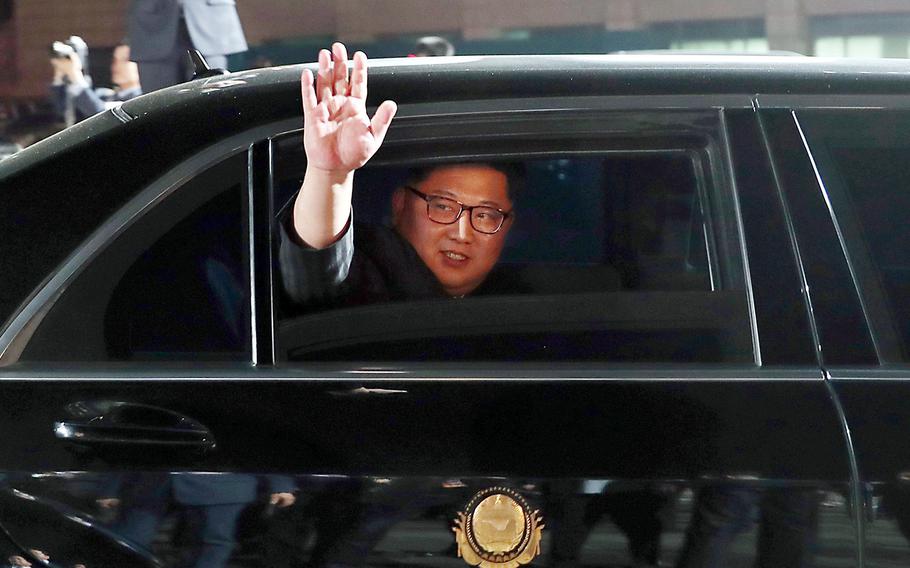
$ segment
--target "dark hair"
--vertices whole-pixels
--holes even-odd
[[[496,162],[474,161],[442,163],[410,168],[408,178],[408,184],[417,185],[424,181],[434,171],[441,168],[463,166],[476,166],[487,167],[500,172],[506,176],[508,185],[508,193],[511,200],[515,201],[515,196],[520,194],[524,186],[526,171],[524,164],[520,162]]]

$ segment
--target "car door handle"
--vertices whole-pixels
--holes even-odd
[[[215,448],[214,437],[209,429],[197,421],[174,411],[147,405],[114,401],[79,401],[67,405],[65,409],[67,417],[54,423],[54,434],[56,438],[72,442],[90,444],[111,444],[150,445],[205,449]]]

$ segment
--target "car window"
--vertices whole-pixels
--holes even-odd
[[[114,240],[85,268],[50,307],[22,354],[23,361],[232,360],[250,357],[249,291],[247,231],[246,152],[229,158],[195,176],[152,207]]]
[[[607,113],[575,123],[583,131],[574,136],[563,120],[558,136],[550,132],[547,138],[526,130],[547,127],[545,118],[504,126],[525,134],[503,133],[501,123],[473,125],[442,143],[421,139],[418,128],[406,133],[414,139],[390,139],[386,149],[356,175],[353,201],[355,264],[360,253],[390,280],[427,266],[384,266],[386,243],[402,242],[393,226],[391,200],[414,176],[414,169],[482,161],[523,173],[520,189],[513,191],[514,221],[497,264],[475,292],[459,298],[397,290],[373,295],[373,277],[307,302],[296,301],[280,290],[278,356],[291,361],[534,361],[678,362],[753,363],[754,356],[747,298],[733,220],[728,205],[729,190],[715,147],[716,114],[653,113],[633,118],[623,113]],[[276,214],[276,234],[289,230],[288,214],[304,170],[298,133],[276,144],[275,204],[285,207]]]
[[[910,121],[910,112],[863,110],[802,111],[798,116],[830,202],[850,264],[854,281],[859,289],[866,318],[873,333],[877,352],[883,363],[906,362],[910,351],[910,232],[904,214],[910,207],[910,196],[905,187],[910,175],[910,163],[906,158],[910,149],[906,134]]]

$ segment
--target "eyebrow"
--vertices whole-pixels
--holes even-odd
[[[429,194],[433,195],[437,195],[447,197],[460,202],[458,196],[451,191],[446,189],[442,189],[444,190],[436,191]],[[495,202],[487,200],[483,200],[478,205],[491,207],[495,209],[504,211],[505,210],[502,206]]]

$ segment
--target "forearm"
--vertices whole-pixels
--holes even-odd
[[[320,303],[330,303],[341,294],[343,282],[348,278],[354,256],[353,229],[348,223],[338,240],[322,249],[317,249],[301,245],[297,239],[291,237],[289,219],[283,217],[279,222],[279,266],[283,287],[288,296],[297,305],[314,305]]]
[[[91,116],[105,110],[105,103],[92,89],[83,87],[77,95],[73,96],[73,103],[76,109],[84,116]]]
[[[316,249],[322,249],[334,243],[343,234],[350,216],[353,179],[353,172],[335,172],[313,168],[308,166],[302,186],[294,205],[293,225],[298,237],[307,245]]]

